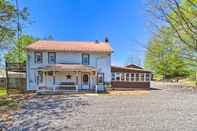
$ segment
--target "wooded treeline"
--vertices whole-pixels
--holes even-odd
[[[181,78],[188,77],[195,78],[196,73],[197,69],[197,0],[148,0],[147,5],[147,9],[146,11],[150,17],[150,22],[154,28],[153,31],[153,35],[149,42],[146,53],[145,60],[145,67],[151,70],[155,73],[156,78],[165,79],[169,79],[179,77],[183,77]]]

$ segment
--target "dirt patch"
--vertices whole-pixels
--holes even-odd
[[[140,90],[136,91],[109,91],[106,93],[83,93],[75,94],[71,94],[71,96],[142,96],[149,95],[149,92],[151,91],[145,90]]]
[[[144,96],[149,94],[149,91],[111,91],[106,95],[113,96]]]

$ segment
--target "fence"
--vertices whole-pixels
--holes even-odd
[[[20,91],[25,91],[26,87],[26,64],[24,63],[10,63],[6,62],[6,69],[5,67],[6,75],[6,88],[9,89],[16,89]]]

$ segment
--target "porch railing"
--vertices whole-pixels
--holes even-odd
[[[74,91],[78,92],[79,88],[78,90],[78,85],[53,85],[51,86],[38,86],[37,90],[38,88],[38,91]]]

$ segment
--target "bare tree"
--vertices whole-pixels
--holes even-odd
[[[149,0],[147,1],[146,2],[147,9],[146,11],[149,15],[151,19],[150,20],[150,21],[154,26],[155,27],[159,29],[161,26],[165,26],[169,27],[174,31],[174,35],[178,38],[179,41],[177,43],[181,44],[179,45],[185,48],[184,52],[183,53],[183,57],[187,59],[188,61],[189,59],[196,68],[197,64],[197,1],[195,0]],[[197,80],[197,75],[196,78]]]

